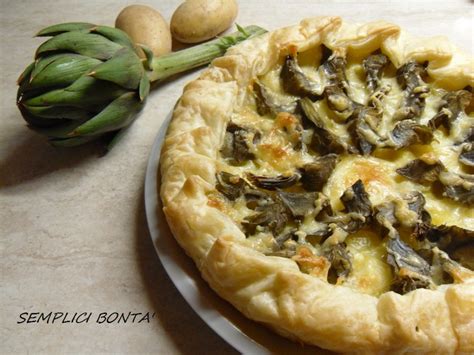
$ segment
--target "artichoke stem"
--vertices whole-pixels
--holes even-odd
[[[152,70],[149,74],[149,78],[151,82],[165,80],[171,76],[209,63],[215,58],[223,55],[228,48],[243,41],[247,38],[257,36],[268,31],[257,26],[248,26],[232,34],[189,48],[153,59],[151,66]]]

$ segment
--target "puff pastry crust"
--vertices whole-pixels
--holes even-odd
[[[195,80],[187,84],[173,114],[161,155],[161,196],[167,221],[177,241],[194,261],[204,278],[215,291],[249,318],[266,325],[285,337],[339,352],[388,353],[470,353],[474,352],[474,279],[467,277],[463,282],[439,286],[434,290],[420,289],[401,295],[390,291],[377,296],[362,293],[352,288],[330,284],[324,280],[301,272],[296,262],[287,258],[266,255],[249,247],[244,234],[228,215],[211,204],[207,196],[215,191],[217,167],[216,162],[230,116],[243,105],[253,79],[266,73],[295,47],[301,52],[322,44],[345,55],[365,57],[379,48],[397,68],[410,60],[428,62],[427,73],[438,86],[454,91],[474,84],[474,62],[443,37],[423,38],[413,37],[393,24],[382,21],[360,24],[347,23],[338,17],[319,17],[304,20],[298,25],[280,29],[232,47],[223,57],[217,59]]]

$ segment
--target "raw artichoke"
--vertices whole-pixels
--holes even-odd
[[[45,28],[39,32],[37,36],[53,36],[37,49],[34,62],[27,67],[18,79],[17,103],[22,115],[32,129],[47,136],[52,144],[63,146],[76,146],[101,137],[113,138],[123,128],[129,125],[142,107],[150,89],[150,82],[166,79],[172,75],[209,63],[213,58],[223,55],[229,47],[250,37],[267,32],[256,26],[246,27],[231,35],[175,53],[156,58],[147,48],[142,48],[146,55],[146,59],[141,59],[138,54],[139,50],[126,33],[116,28],[85,23],[65,23]]]

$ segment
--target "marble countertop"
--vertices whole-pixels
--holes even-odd
[[[80,21],[111,25],[121,9],[133,2],[120,0],[40,0],[3,0],[0,4],[2,41],[0,45],[1,101],[0,136],[0,228],[1,272],[0,295],[0,353],[157,353],[161,354],[190,353],[229,354],[237,352],[214,333],[189,307],[165,273],[152,245],[145,216],[143,191],[146,163],[156,134],[181,93],[184,84],[197,76],[195,71],[153,90],[143,111],[116,147],[108,155],[100,156],[101,150],[95,144],[74,149],[59,149],[49,146],[42,137],[27,129],[15,105],[16,79],[30,61],[36,48],[42,41],[32,37],[38,30],[54,23]],[[294,24],[301,18],[320,15],[339,15],[356,22],[381,19],[391,21],[420,36],[443,35],[472,55],[474,47],[472,39],[474,9],[471,1],[366,1],[263,0],[259,1],[239,0],[240,9],[237,21],[241,25],[257,24],[268,29]],[[36,312],[67,312],[70,321],[75,313],[91,313],[92,322],[48,324],[44,321],[28,323],[22,320],[26,311],[29,317]],[[99,324],[95,320],[103,313],[140,313],[135,322]],[[180,0],[150,1],[143,2],[155,7],[169,20]],[[148,313],[151,320],[137,321]]]

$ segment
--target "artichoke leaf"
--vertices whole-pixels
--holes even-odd
[[[463,147],[461,148],[461,152],[458,158],[459,162],[467,166],[474,167],[474,143],[464,143]]]
[[[329,249],[325,250],[324,255],[329,261],[331,264],[328,274],[328,283],[336,284],[339,278],[344,278],[348,276],[352,269],[351,255],[346,248],[346,244],[343,242],[333,245],[331,245]]]
[[[270,190],[274,190],[282,188],[286,188],[292,186],[296,184],[300,178],[300,174],[295,174],[287,176],[283,175],[271,176],[258,176],[248,172],[248,177],[251,182],[256,186],[265,189]]]
[[[430,265],[408,245],[397,237],[393,238],[389,238],[387,245],[387,262],[394,269],[395,277],[392,286],[392,290],[401,294],[405,294],[418,288],[429,288],[432,286]]]
[[[91,116],[89,111],[79,108],[68,106],[33,106],[23,105],[26,110],[36,117],[51,119],[66,119],[77,120],[86,119]]]
[[[93,33],[97,33],[116,43],[128,48],[136,53],[136,48],[134,44],[128,35],[123,31],[117,28],[112,27],[108,26],[96,26],[90,30]]]
[[[444,195],[453,200],[470,206],[474,206],[474,179],[472,175],[462,174],[457,174],[450,172],[446,171],[442,171],[439,175],[439,180],[444,186],[444,190],[443,195]]]
[[[152,70],[152,64],[154,57],[154,55],[151,49],[148,47],[142,44],[137,44],[142,50],[145,55],[144,65],[147,70]]]
[[[243,194],[246,185],[245,181],[241,178],[235,175],[223,171],[215,175],[217,181],[216,185],[216,189],[220,192],[227,198],[232,201],[236,200],[239,197]]]
[[[387,56],[383,54],[375,54],[370,56],[363,60],[363,68],[366,74],[366,80],[367,86],[371,92],[373,92],[380,87],[382,74],[384,69],[390,61]]]
[[[136,53],[127,48],[122,48],[110,59],[94,68],[88,75],[98,79],[112,82],[122,87],[133,90],[137,88],[144,73],[144,69],[142,64]]]
[[[243,227],[247,236],[251,235],[256,233],[258,227],[267,229],[273,233],[273,235],[279,235],[284,229],[289,218],[287,214],[286,209],[279,198],[276,198],[268,204],[257,206],[255,210],[257,213],[249,216],[244,219],[241,226]]]
[[[29,127],[37,132],[50,138],[66,139],[70,137],[72,132],[78,127],[87,121],[87,118],[82,120],[70,121],[65,121],[62,123],[57,124],[51,127],[44,128],[40,128],[33,126]]]
[[[139,93],[140,101],[142,101],[143,102],[149,94],[150,88],[150,81],[147,75],[145,74],[144,73],[140,81],[139,88]]]
[[[104,105],[129,91],[113,83],[97,79],[87,76],[82,76],[72,84],[66,88],[53,90],[29,99],[23,103],[30,106],[50,106],[54,105],[63,106],[72,106],[87,109],[94,109],[98,106]]]
[[[433,138],[433,133],[431,129],[427,126],[422,125],[417,123],[413,120],[409,119],[406,119],[402,121],[397,123],[394,128],[390,134],[389,139],[386,143],[396,149],[398,149],[412,145],[417,144],[426,144],[430,143]]]
[[[68,23],[62,23],[47,27],[39,31],[36,35],[37,37],[48,36],[55,36],[62,33],[81,30],[87,30],[92,28],[96,26],[96,25],[90,23],[76,22],[72,22]]]
[[[441,102],[438,113],[429,121],[429,124],[432,129],[436,129],[440,126],[444,126],[449,133],[453,122],[454,122],[465,109],[469,104],[472,99],[472,95],[469,91],[463,90],[459,90],[454,92],[449,92],[444,95]]]
[[[295,113],[297,106],[297,101],[282,103],[278,102],[277,98],[263,85],[259,82],[255,81],[253,85],[253,91],[255,95],[256,103],[257,107],[257,111],[259,115],[264,115],[270,113],[275,115],[281,112]]]
[[[408,179],[416,182],[422,184],[429,184],[437,180],[439,173],[445,169],[442,163],[436,160],[429,160],[415,159],[410,162],[404,166],[395,170],[399,175],[403,176]]]
[[[20,75],[17,80],[17,84],[20,86],[24,85],[24,83],[28,83],[32,72],[35,67],[35,62],[31,62]]]
[[[284,90],[290,94],[299,96],[304,97],[304,96],[317,97],[321,95],[323,91],[322,85],[318,83],[311,81],[304,73],[298,64],[297,60],[294,56],[288,55],[282,68],[280,74],[282,81]]]
[[[338,161],[339,157],[335,154],[329,154],[316,158],[315,161],[304,165],[301,170],[302,176],[301,181],[304,189],[308,191],[321,191],[328,180]]]
[[[323,120],[319,115],[312,102],[309,98],[304,98],[299,101],[305,117],[314,124],[314,132],[311,143],[311,147],[322,155],[330,153],[335,153],[340,154],[352,149],[352,147],[349,147],[343,142],[339,138],[336,134],[328,130]]]
[[[340,199],[343,204],[345,208],[345,212],[353,212],[358,213],[367,218],[372,215],[372,205],[369,199],[369,197],[365,189],[363,182],[359,178],[352,186],[345,190],[343,194]]]
[[[34,69],[31,75],[30,81],[28,89],[55,87],[67,86],[71,84],[76,80],[96,66],[102,63],[100,60],[76,54],[59,54],[46,57],[43,57],[38,60]]]
[[[106,60],[112,57],[119,49],[124,48],[119,44],[115,43],[100,35],[94,34],[87,31],[74,31],[62,33],[48,40],[39,46],[36,52],[35,58],[39,57],[45,53],[53,51],[67,51],[98,59],[102,60]]]
[[[248,160],[251,160],[255,158],[252,148],[260,138],[261,135],[259,131],[252,128],[243,127],[231,122],[227,126],[223,145],[221,148],[222,157],[231,159],[231,163],[235,165],[241,164]]]
[[[135,118],[136,113],[143,107],[141,103],[134,92],[129,92],[119,97],[113,101],[98,114],[73,131],[72,135],[94,135],[111,131],[114,131],[129,125]]]
[[[425,99],[430,89],[424,82],[422,78],[426,73],[424,66],[412,60],[405,64],[397,70],[397,81],[404,91],[404,99],[402,105],[395,114],[395,119],[398,120],[410,119],[421,116],[425,107]]]
[[[279,191],[278,195],[284,204],[295,218],[300,218],[305,216],[311,213],[315,208],[315,203],[318,198],[318,194],[315,192],[289,192]]]

